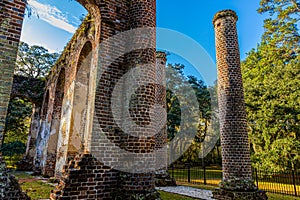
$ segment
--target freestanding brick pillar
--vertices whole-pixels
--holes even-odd
[[[167,54],[164,52],[159,51],[157,52],[156,53],[156,76],[157,84],[158,84],[156,88],[156,103],[163,106],[164,109],[166,109],[166,70]],[[158,153],[156,157],[156,162],[157,166],[164,166],[155,172],[155,186],[161,187],[166,186],[176,186],[176,182],[175,179],[170,176],[167,171],[167,151],[157,151]],[[156,134],[155,143],[155,149],[157,150],[161,149],[166,145],[167,141],[167,132],[166,125],[164,124],[162,129]],[[160,116],[161,120],[161,122],[165,123],[166,122],[166,116]]]
[[[237,192],[250,192],[248,197],[245,199],[261,199],[257,197],[257,189],[252,180],[252,174],[250,156],[250,151],[248,139],[247,128],[246,113],[244,99],[243,85],[240,64],[240,57],[236,25],[236,22],[238,18],[235,12],[231,10],[225,10],[217,13],[214,18],[213,22],[215,29],[216,48],[218,75],[218,94],[219,112],[220,128],[222,155],[222,160],[223,180],[220,185],[222,190],[213,196],[217,199],[226,199],[231,196],[233,197],[228,199],[240,199],[247,194],[243,193],[239,196]],[[231,190],[231,195],[227,195],[226,191]]]
[[[214,19],[214,23],[216,32],[216,43],[218,75],[218,91],[219,103],[220,125],[222,152],[222,157],[223,179],[226,180],[234,178],[252,179],[249,144],[248,141],[246,115],[241,71],[240,64],[240,57],[236,27],[237,15],[232,11],[228,10],[217,13]]]

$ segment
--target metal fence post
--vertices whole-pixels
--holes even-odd
[[[297,198],[297,191],[295,177],[295,173],[293,169],[292,172],[293,183],[295,195]]]
[[[254,168],[255,172],[256,180],[256,185],[258,189],[258,173],[256,168]]]
[[[207,184],[206,177],[206,167],[204,162],[203,168],[203,172],[204,184],[205,186]]]
[[[191,179],[190,174],[190,164],[188,164],[188,183],[190,183],[190,177]]]

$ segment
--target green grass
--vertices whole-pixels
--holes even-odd
[[[50,193],[53,188],[54,190],[54,187],[48,184],[41,181],[35,181],[31,182],[27,182],[21,183],[21,186],[22,190],[28,194],[28,196],[30,196],[32,200],[43,199],[47,199],[50,197]]]
[[[160,191],[159,192],[161,196],[162,200],[193,200],[196,198],[192,198],[176,194]],[[269,200],[300,200],[300,197],[295,197],[291,196],[283,195],[268,193],[267,193]]]
[[[35,177],[27,173],[20,171],[15,171],[11,173],[19,180],[20,179],[32,179]]]
[[[268,192],[267,195],[269,199],[270,200],[300,200],[300,197],[290,196],[289,195],[277,194]],[[178,185],[180,185],[192,187],[202,189],[209,190],[213,190],[218,187],[206,185],[198,185],[185,183],[179,182],[181,183],[177,182]]]
[[[54,187],[50,185],[39,180],[33,180],[30,182],[24,182],[20,184],[23,191],[25,191],[32,199],[33,200],[41,199],[45,199],[49,198],[51,190],[55,188]],[[195,198],[192,198],[176,194],[160,191],[159,191],[161,195],[162,200],[192,200]],[[300,197],[296,197],[285,195],[271,193],[267,193],[269,200],[300,200]],[[215,186],[196,184],[198,185],[192,184],[190,184],[182,182],[178,182],[179,185],[189,186],[192,187],[209,190],[212,190],[216,188]],[[13,172],[17,179],[34,179],[35,177],[28,174],[24,172]]]
[[[285,195],[276,194],[272,193],[267,193],[268,199],[269,200],[300,200],[300,197],[296,197]]]
[[[35,177],[27,173],[19,171],[15,171],[12,173],[20,182],[20,179],[25,182],[20,183],[20,185],[23,191],[27,193],[31,198],[32,200],[43,199],[47,199],[50,197],[50,193],[53,188],[54,190],[54,186],[49,185],[49,184],[44,182],[40,180],[36,180]]]
[[[259,178],[263,178],[258,181],[258,188],[269,192],[280,193],[284,192],[284,193],[292,195],[294,194],[294,185],[292,184],[292,180],[291,175],[284,174],[276,175],[267,175]],[[207,167],[206,172],[206,184],[209,185],[217,186],[222,179],[222,170],[217,168],[213,168]],[[200,167],[190,167],[190,184],[200,185],[204,185],[204,170]],[[170,170],[169,173],[172,176],[181,184],[184,182],[188,183],[188,171],[186,167],[181,169]],[[296,179],[296,185],[297,191],[300,191],[300,186],[299,179]]]

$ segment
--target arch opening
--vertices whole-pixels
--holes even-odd
[[[69,138],[68,151],[68,158],[71,158],[78,153],[84,151],[85,137],[87,133],[88,121],[87,122],[88,102],[89,80],[92,62],[92,43],[88,41],[84,45],[80,53],[77,64],[75,83],[74,87],[73,106],[72,114],[71,119],[71,130]]]
[[[9,102],[5,128],[1,148],[2,155],[8,166],[13,168],[17,167],[17,164],[25,154],[28,159],[31,155],[31,161],[34,157],[30,154],[29,156],[29,146],[30,147],[34,146],[34,142],[30,138],[35,135],[34,130],[36,121],[34,120],[37,116],[38,110],[35,109],[35,104],[32,103],[32,101],[24,97],[14,96]]]
[[[47,123],[49,127],[49,132],[46,139],[46,144],[43,151],[42,170],[42,174],[47,177],[53,177],[55,173],[55,169],[57,152],[59,133],[61,121],[62,109],[64,94],[66,78],[66,73],[64,68],[62,68],[57,79],[55,88],[54,97],[53,107],[52,112],[52,116],[49,112],[47,115],[49,122]]]

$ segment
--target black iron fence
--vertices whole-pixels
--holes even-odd
[[[296,196],[300,196],[300,175],[299,171],[295,170],[291,170],[283,172],[284,173],[268,172],[264,171],[254,168],[253,171],[253,180],[254,178],[256,184],[259,189],[264,190],[268,192],[285,194],[290,195]]]
[[[253,168],[253,178],[258,188],[265,191],[275,193],[297,196],[300,196],[300,171],[295,170],[285,171],[284,173],[268,172]],[[182,164],[180,165],[171,165],[168,169],[169,174],[179,183],[186,183],[200,185],[208,185],[217,186],[222,179],[222,169],[219,167],[215,167],[199,166],[187,164]]]

